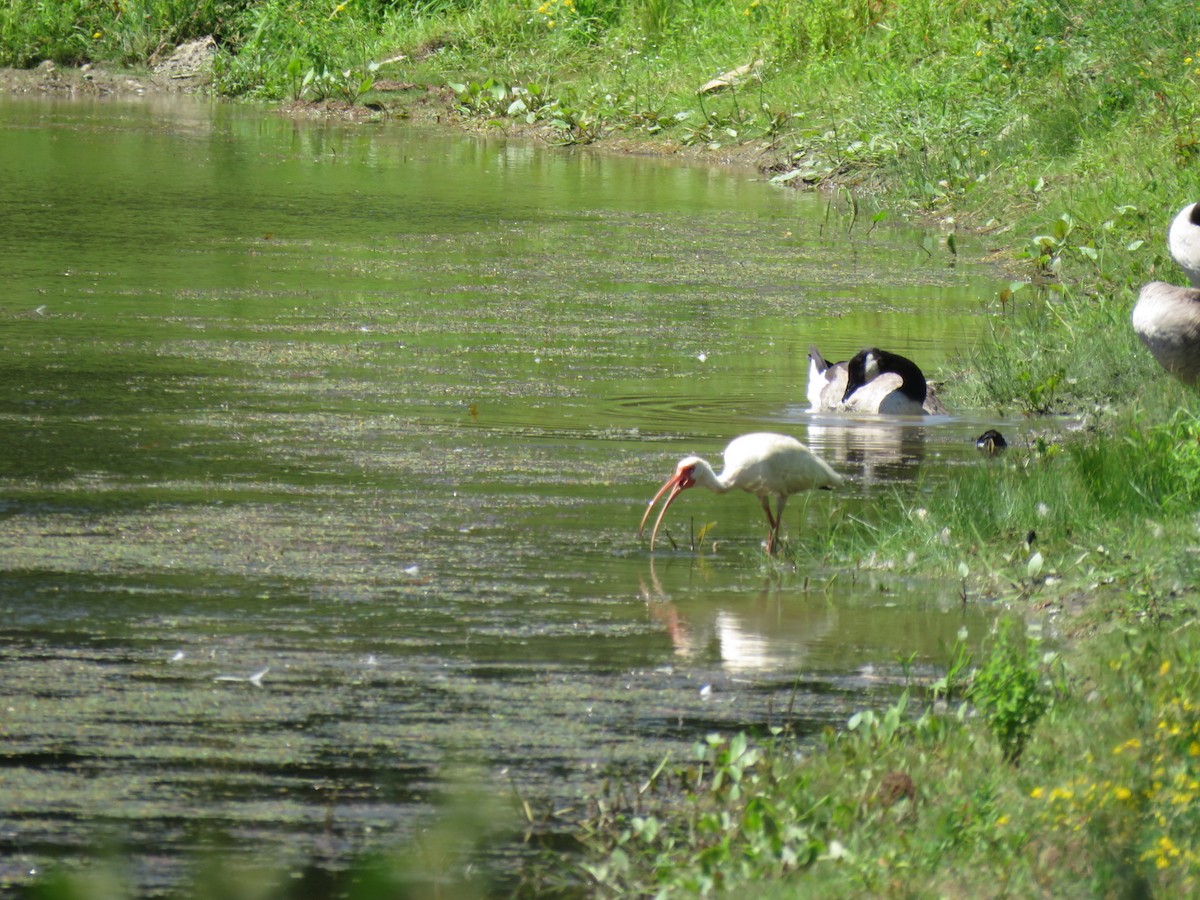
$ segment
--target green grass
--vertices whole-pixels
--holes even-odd
[[[1195,892],[1200,874],[1200,846],[1197,841],[1200,788],[1200,727],[1194,697],[1200,670],[1195,628],[1189,625],[1148,635],[1113,634],[1093,644],[1094,655],[1067,657],[1041,653],[1035,642],[1017,666],[1036,676],[1037,698],[1013,690],[1017,704],[1034,698],[1045,713],[1035,717],[1018,768],[990,730],[954,700],[945,714],[910,715],[908,693],[884,714],[859,716],[846,731],[826,735],[821,749],[798,761],[787,734],[756,744],[739,737],[715,737],[697,747],[695,761],[660,773],[639,794],[636,814],[611,801],[602,802],[589,824],[587,874],[600,895],[688,896],[751,889],[761,896],[1188,896]]]
[[[870,526],[851,520],[835,521],[825,541],[844,565],[871,565],[903,573],[959,573],[969,598],[1075,609],[1086,598],[1091,629],[1111,621],[1135,624],[1148,614],[1193,607],[1200,564],[1196,511],[1200,506],[1200,423],[1195,413],[1173,406],[1190,398],[1181,387],[1173,387],[1163,395],[1116,410],[1098,410],[1080,421],[1078,431],[1035,438],[1028,444],[1014,447],[997,460],[968,468],[952,480],[907,491],[887,504],[882,519]],[[1036,572],[1029,563],[1034,551],[1042,558]]]
[[[964,2],[960,0],[545,0],[346,0],[64,2],[15,0],[0,7],[0,65],[100,61],[137,66],[176,42],[212,33],[219,45],[215,87],[225,94],[273,99],[379,100],[403,116],[406,100],[369,91],[379,77],[453,89],[455,113],[470,128],[495,121],[566,143],[620,139],[726,152],[743,145],[797,183],[853,187],[863,205],[985,232],[1011,272],[1012,288],[992,301],[990,334],[941,375],[950,405],[1031,415],[1024,438],[999,459],[896,496],[873,526],[838,517],[795,549],[839,565],[961,577],[966,602],[996,601],[1023,613],[1060,609],[1074,640],[1049,661],[1009,633],[974,662],[959,658],[941,688],[954,694],[946,712],[918,685],[906,706],[858,718],[803,760],[787,732],[765,741],[721,734],[698,746],[695,760],[672,765],[606,800],[579,829],[588,849],[583,861],[553,860],[530,875],[532,891],[568,885],[601,895],[631,892],[684,894],[753,885],[780,896],[1191,895],[1200,869],[1200,714],[1193,705],[1200,679],[1200,644],[1192,627],[1200,553],[1200,426],[1195,396],[1164,376],[1134,338],[1127,318],[1139,285],[1152,277],[1183,280],[1165,252],[1165,228],[1177,209],[1200,196],[1200,6],[1181,0]],[[705,96],[696,90],[714,75],[761,60],[762,65],[733,88]],[[356,896],[383,896],[365,872]]]

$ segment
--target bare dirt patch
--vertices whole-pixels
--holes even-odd
[[[178,77],[168,72],[124,72],[97,65],[86,65],[78,68],[60,67],[47,61],[32,69],[0,68],[0,92],[10,94],[35,94],[68,97],[136,96],[154,93],[196,93],[208,89],[208,79],[205,74]]]
[[[278,108],[281,114],[298,118],[333,119],[355,122],[415,122],[446,125],[469,131],[558,144],[563,142],[563,135],[543,125],[529,125],[509,119],[487,119],[463,116],[454,111],[455,96],[447,87],[381,80],[364,102],[353,104],[337,100],[284,102]],[[61,67],[47,61],[32,69],[0,68],[0,93],[84,98],[149,96],[156,94],[202,93],[210,89],[210,80],[206,72],[190,75],[176,68],[160,66],[152,71],[124,71],[100,65],[86,65],[79,68]],[[672,140],[641,138],[615,129],[600,135],[590,146],[610,152],[632,155],[686,158],[713,165],[753,168],[759,171],[776,171],[783,156],[775,145],[764,141],[720,145],[688,145]]]

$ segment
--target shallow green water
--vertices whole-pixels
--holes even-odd
[[[937,671],[961,627],[978,638],[988,614],[961,610],[955,586],[828,570],[806,553],[802,534],[836,509],[867,518],[917,476],[978,463],[970,440],[987,419],[965,412],[919,426],[810,417],[803,396],[809,343],[840,360],[868,342],[906,353],[934,372],[977,333],[996,286],[982,265],[922,251],[920,232],[853,224],[819,197],[774,188],[742,172],[572,152],[405,127],[296,123],[259,111],[188,101],[70,103],[0,99],[0,601],[1,722],[0,885],[30,881],[31,871],[117,843],[146,890],[163,890],[203,848],[336,870],[360,853],[399,846],[431,821],[437,800],[468,773],[504,805],[517,793],[538,810],[577,808],[609,769],[640,773],[712,730],[787,722],[811,732],[894,696],[904,657],[920,675]],[[731,436],[757,429],[793,432],[853,479],[843,491],[792,501],[786,528],[800,549],[795,573],[762,565],[762,512],[749,496],[684,496],[665,525],[675,539],[715,521],[716,552],[650,554],[634,534],[645,504],[682,454],[716,457]]]

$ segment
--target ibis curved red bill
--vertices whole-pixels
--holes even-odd
[[[642,535],[646,523],[655,506],[663,495],[669,491],[669,495],[662,507],[654,525],[650,542],[650,551],[654,549],[657,533],[667,510],[675,499],[682,491],[691,487],[695,484],[694,475],[694,465],[681,463],[674,474],[665,482],[648,505],[639,527],[638,538]]]

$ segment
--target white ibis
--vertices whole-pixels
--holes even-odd
[[[699,485],[719,494],[739,488],[759,497],[770,527],[767,543],[767,553],[773,551],[787,500],[792,494],[811,489],[829,489],[842,483],[843,478],[799,441],[789,436],[771,433],[750,433],[736,438],[725,447],[723,471],[718,476],[707,461],[690,455],[679,462],[674,473],[658,491],[648,506],[638,531],[640,537],[655,505],[666,492],[671,491],[657,518],[651,535],[650,548],[653,552],[658,530],[669,506],[683,490]],[[771,511],[770,500],[776,498],[775,512]]]
[[[918,365],[904,356],[875,348],[863,349],[847,362],[828,363],[816,347],[812,345],[809,352],[809,379],[806,392],[811,406],[816,410],[909,415],[944,414],[946,410],[930,389]]]
[[[1183,269],[1193,287],[1183,287],[1160,281],[1153,281],[1142,287],[1131,317],[1134,330],[1159,364],[1169,373],[1185,384],[1195,387],[1200,381],[1200,203],[1192,203],[1177,213],[1168,230],[1168,248],[1173,260]]]

